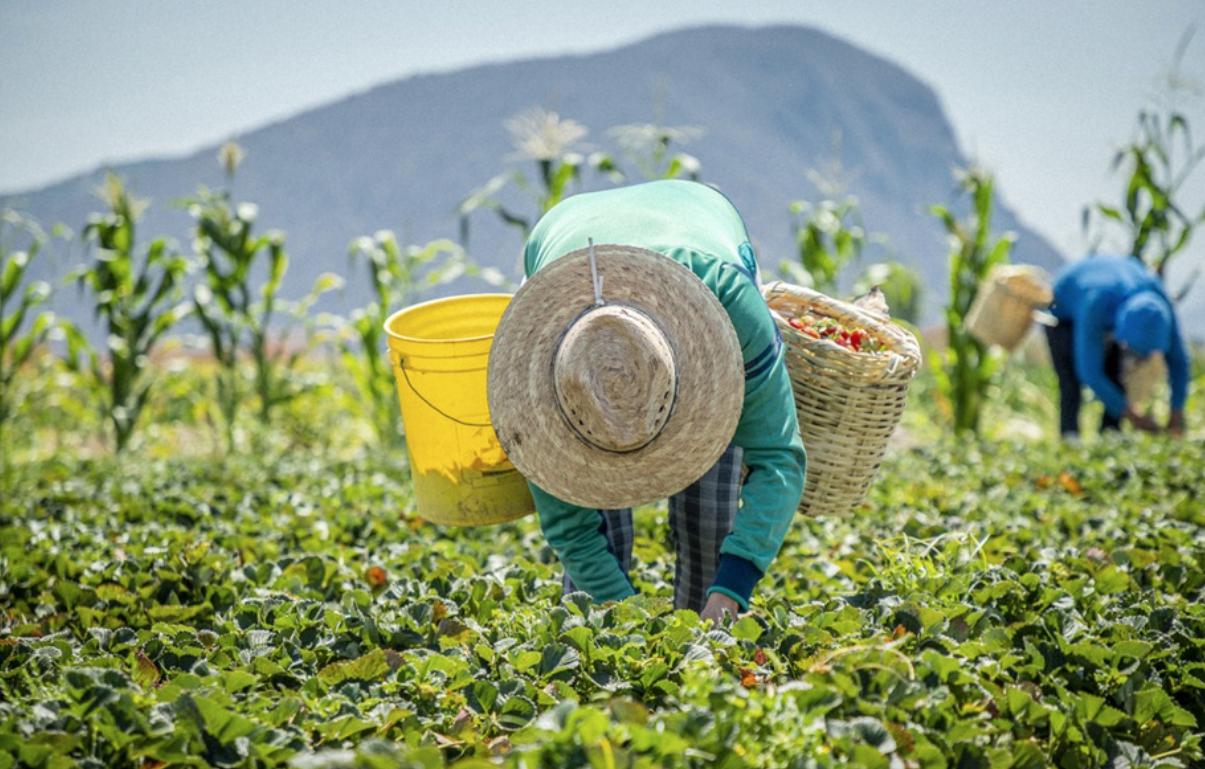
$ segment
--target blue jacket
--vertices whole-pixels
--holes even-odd
[[[1172,410],[1182,410],[1186,402],[1189,378],[1189,361],[1172,303],[1158,278],[1139,259],[1125,256],[1085,258],[1065,268],[1057,277],[1054,286],[1054,303],[1051,310],[1056,317],[1073,325],[1074,365],[1078,378],[1092,389],[1111,416],[1120,417],[1127,405],[1126,394],[1106,376],[1104,369],[1105,350],[1110,335],[1142,356],[1156,351],[1164,354],[1168,370]]]

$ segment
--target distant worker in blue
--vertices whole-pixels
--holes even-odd
[[[1117,430],[1123,418],[1142,431],[1159,432],[1160,426],[1152,419],[1138,412],[1127,398],[1121,377],[1124,355],[1141,359],[1162,352],[1167,366],[1170,391],[1170,414],[1167,430],[1174,435],[1182,435],[1189,379],[1189,360],[1173,305],[1159,279],[1137,257],[1101,257],[1085,258],[1063,269],[1054,282],[1052,311],[1059,324],[1047,328],[1048,341],[1060,389],[1060,432],[1064,437],[1077,436],[1082,387],[1086,385],[1106,407],[1100,430]]]

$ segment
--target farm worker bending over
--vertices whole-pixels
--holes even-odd
[[[1182,434],[1189,378],[1189,363],[1172,304],[1157,277],[1136,257],[1087,257],[1067,267],[1055,278],[1053,312],[1059,323],[1046,331],[1060,390],[1060,433],[1065,436],[1077,434],[1082,385],[1088,385],[1105,406],[1101,430],[1117,429],[1123,417],[1142,430],[1156,431],[1160,428],[1150,418],[1136,412],[1128,401],[1121,379],[1122,359],[1126,354],[1143,360],[1156,353],[1164,354],[1168,372],[1171,406],[1168,430],[1176,435]]]
[[[491,418],[504,450],[530,483],[543,532],[565,568],[565,591],[583,590],[599,601],[622,599],[636,592],[629,578],[633,538],[632,507],[669,496],[669,536],[677,552],[674,607],[698,610],[705,619],[721,620],[747,607],[753,588],[775,559],[802,494],[806,461],[779,335],[758,287],[756,262],[742,218],[723,195],[702,183],[660,181],[571,197],[547,212],[531,233],[524,252],[526,280],[500,321],[488,362]]]

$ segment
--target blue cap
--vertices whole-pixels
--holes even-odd
[[[1140,357],[1145,357],[1155,352],[1167,352],[1170,347],[1172,328],[1172,315],[1168,303],[1158,292],[1151,290],[1144,290],[1131,295],[1118,308],[1115,318],[1115,338]]]

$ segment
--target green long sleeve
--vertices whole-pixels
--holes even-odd
[[[599,511],[572,505],[551,495],[529,482],[538,513],[541,527],[550,545],[557,554],[576,587],[588,593],[597,601],[619,600],[634,594],[634,588],[620,567],[617,555],[609,550],[608,541],[601,528],[602,520]]]
[[[732,443],[742,448],[747,472],[732,530],[722,543],[720,564],[711,591],[723,592],[745,606],[755,585],[776,557],[802,494],[807,458],[798,429],[791,385],[786,371],[781,339],[757,283],[757,263],[743,222],[732,204],[714,188],[689,181],[660,181],[571,197],[550,210],[533,229],[524,250],[525,271],[529,277],[554,260],[594,242],[632,245],[658,252],[690,269],[714,293],[726,311],[740,342],[746,377],[742,413]],[[634,591],[613,554],[608,551],[598,512],[570,505],[532,487],[541,526],[575,584],[601,601],[628,596]]]

